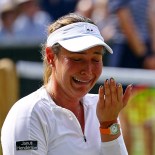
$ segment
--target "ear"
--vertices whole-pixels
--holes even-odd
[[[48,63],[51,64],[53,63],[54,55],[51,48],[50,47],[46,47],[46,55]]]

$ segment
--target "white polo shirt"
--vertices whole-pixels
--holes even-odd
[[[84,135],[80,125],[74,114],[70,111],[55,104],[46,91],[44,87],[41,88],[29,95],[23,98],[14,104],[7,116],[2,129],[1,135],[1,139],[3,150],[3,155],[63,155],[61,154],[68,155],[128,155],[122,136],[110,142],[101,142],[100,134],[99,129],[99,123],[96,114],[96,104],[98,99],[98,95],[91,94],[87,94],[83,99],[84,110],[85,120],[85,126]]]

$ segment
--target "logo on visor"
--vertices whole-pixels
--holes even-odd
[[[89,25],[85,25],[85,32],[88,33],[92,33],[96,34],[97,33],[97,29],[94,24],[94,26]]]
[[[93,31],[93,29],[88,28],[85,30],[89,31]]]

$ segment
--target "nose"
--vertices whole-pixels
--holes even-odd
[[[80,74],[83,75],[90,75],[88,76],[92,75],[93,71],[93,65],[92,64],[87,62],[88,63],[83,64],[82,70],[81,70]]]

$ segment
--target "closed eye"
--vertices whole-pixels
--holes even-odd
[[[102,57],[98,57],[100,58],[96,58],[92,59],[92,61],[98,63],[102,62]]]
[[[79,58],[73,58],[72,60],[78,62],[82,60]]]
[[[93,59],[95,60],[92,61],[96,62],[100,62],[100,60]]]

